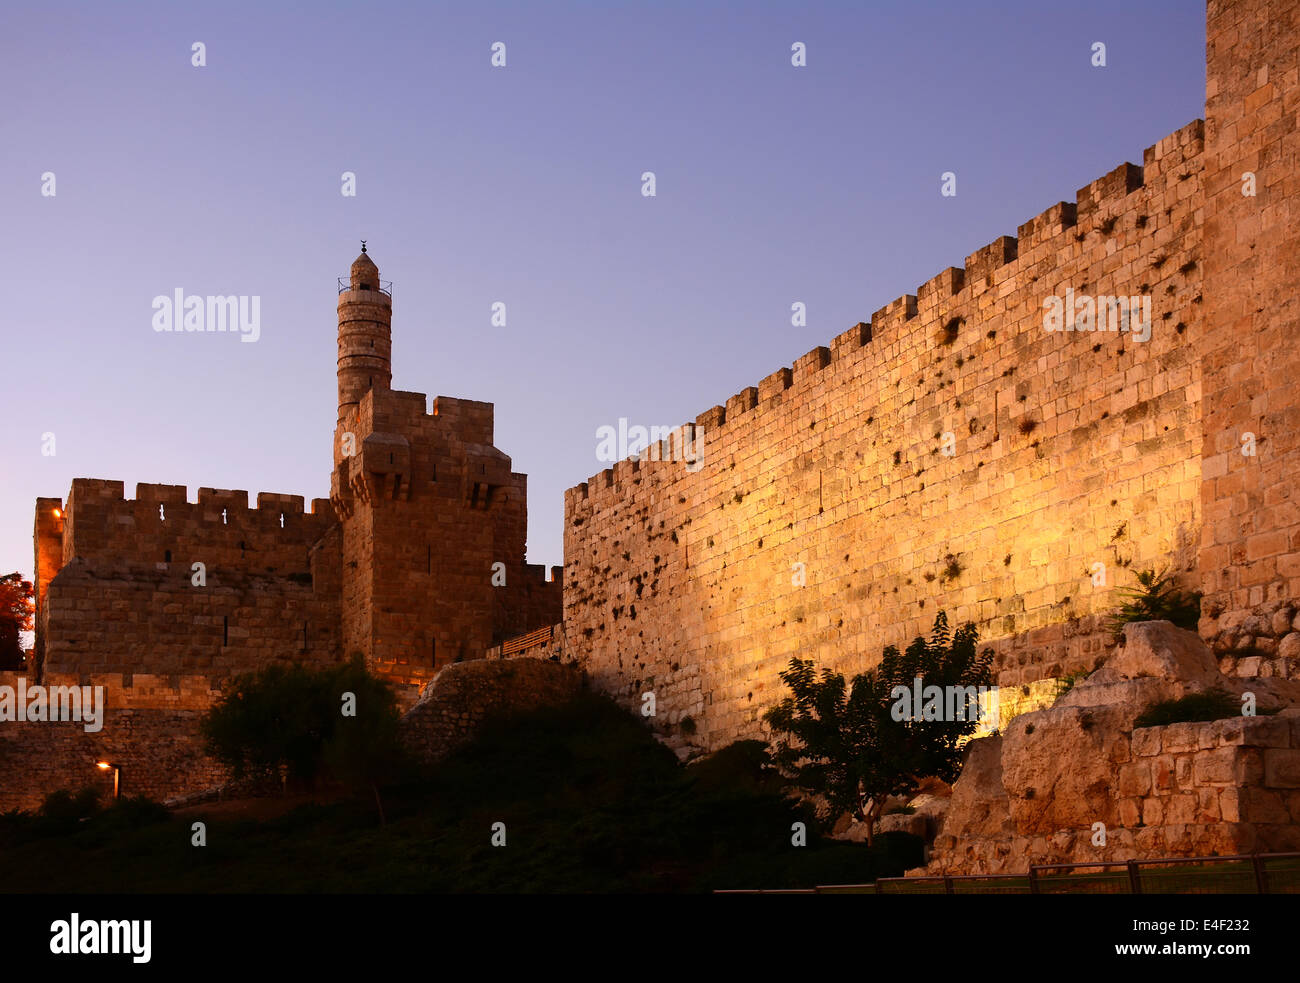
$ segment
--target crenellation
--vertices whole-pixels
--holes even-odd
[[[1017,246],[1018,256],[1028,256],[1034,250],[1054,242],[1061,235],[1076,225],[1076,203],[1062,201],[1050,207],[1043,212],[1018,227]]]
[[[248,491],[202,486],[191,504],[186,486],[140,483],[129,500],[120,481],[75,479],[67,499],[38,499],[34,533],[39,583],[35,674],[47,680],[73,679],[105,687],[113,719],[131,722],[149,742],[156,732],[196,750],[198,717],[228,678],[280,661],[330,665],[358,653],[394,686],[402,703],[409,706],[438,668],[457,660],[481,658],[495,642],[559,618],[562,577],[525,561],[527,475],[511,470],[509,458],[492,446],[492,404],[439,396],[429,414],[425,394],[391,390],[391,301],[365,253],[352,265],[352,289],[339,294],[338,404],[330,498],[314,498],[307,513],[305,496],[261,491],[250,509]],[[200,754],[172,776],[155,775],[161,788],[217,771]]]
[[[793,365],[793,385],[797,387],[810,382],[815,375],[831,364],[831,350],[824,346],[818,346],[796,360]]]
[[[1077,204],[1061,201],[1019,228],[1024,238],[1004,236],[839,337],[762,380],[752,395],[740,394],[696,418],[712,438],[699,473],[664,464],[566,496],[565,630],[582,641],[580,657],[599,685],[632,704],[640,676],[653,670],[666,701],[686,700],[667,664],[692,665],[696,687],[714,695],[699,738],[704,747],[755,734],[757,695],[775,691],[774,675],[791,653],[808,652],[829,665],[861,666],[884,646],[927,632],[935,609],[944,608],[953,620],[977,619],[1006,676],[1034,682],[1052,665],[1083,666],[1098,656],[1107,594],[1087,589],[1085,573],[1094,557],[1117,563],[1109,498],[1129,504],[1124,543],[1129,561],[1185,564],[1197,532],[1198,369],[1186,346],[1200,320],[1190,300],[1198,291],[1198,228],[1180,213],[1201,184],[1193,124],[1175,139],[1189,154],[1179,172],[1136,184],[1129,165],[1084,189],[1083,201],[1126,209],[1104,238],[1083,242],[1074,231]],[[1128,297],[1145,278],[1154,301],[1152,340],[1044,331],[1044,298],[1068,289]],[[648,553],[656,554],[658,589],[637,599],[639,657],[630,662],[617,617]],[[807,566],[807,586],[785,589],[795,558]],[[1154,269],[1139,261],[1156,247],[1169,253]],[[945,430],[957,440],[952,458],[938,453]],[[671,543],[650,542],[648,528]],[[1032,651],[1015,642],[1032,636]]]
[[[917,316],[917,299],[915,295],[907,294],[896,299],[874,313],[870,319],[873,329],[873,333],[877,335],[887,335],[890,329]]]
[[[116,480],[79,478],[73,480],[68,498],[69,508],[74,501],[88,501],[96,499],[119,500],[124,500],[124,482]]]
[[[138,483],[136,487],[135,501],[142,503],[157,504],[187,504],[187,486],[177,485]]]
[[[961,292],[966,282],[966,270],[962,268],[949,267],[934,276],[918,287],[916,295],[919,310],[927,309],[933,306],[944,303]]]
[[[758,388],[758,401],[762,402],[779,395],[792,386],[793,382],[793,373],[791,368],[783,367],[760,381]]]
[[[1000,268],[1017,260],[1018,242],[1017,237],[1002,235],[966,258],[964,285],[968,284],[973,288]]]
[[[1098,213],[1143,187],[1144,180],[1143,169],[1131,163],[1126,162],[1102,177],[1079,189],[1076,196],[1076,222],[1089,229],[1098,219]]]
[[[247,490],[232,490],[201,487],[198,491],[198,504],[205,505],[219,506],[223,508],[232,508],[244,511],[249,509],[249,494]]]
[[[1283,164],[1296,156],[1296,48],[1288,32],[1236,16],[1241,4],[1264,13],[1261,0],[1209,7],[1207,113],[1144,150],[1142,167],[1126,162],[923,284],[679,428],[647,454],[620,461],[564,492],[565,568],[526,563],[526,479],[494,445],[491,403],[391,389],[391,301],[369,256],[358,257],[339,303],[339,408],[329,500],[276,494],[201,489],[193,506],[183,486],[141,485],[128,501],[121,482],[76,479],[67,498],[37,500],[37,668],[49,678],[101,679],[123,714],[154,714],[161,733],[191,725],[166,714],[194,713],[231,674],[278,660],[336,661],[357,652],[399,689],[405,705],[448,664],[505,653],[504,640],[563,623],[525,644],[580,666],[595,685],[634,710],[647,688],[656,692],[661,734],[692,716],[698,751],[764,735],[760,714],[783,693],[777,674],[795,654],[852,674],[874,664],[883,648],[928,632],[936,611],[977,623],[1000,683],[1038,700],[1060,676],[1092,671],[1112,648],[1106,619],[1135,570],[1166,567],[1206,596],[1200,627],[1227,673],[1290,676],[1300,667],[1300,513],[1289,507],[1300,458],[1290,339],[1300,323],[1292,273],[1300,261],[1286,206],[1300,184]],[[1231,763],[1207,731],[1182,750],[1195,783]],[[1256,762],[1275,779],[1296,755],[1278,738]],[[1222,815],[1243,815],[1251,804],[1234,789],[1214,799]],[[698,433],[704,454],[689,466],[672,453]],[[1047,313],[1067,296],[1086,301],[1055,324]],[[1154,805],[1191,816],[1190,797]],[[1243,194],[1244,171],[1258,178],[1258,195]]]
[[[708,434],[720,430],[726,420],[727,411],[724,406],[716,405],[698,415],[695,420],[695,426],[703,428]]]
[[[870,344],[872,339],[872,325],[867,322],[859,322],[858,324],[836,336],[831,343],[832,361],[839,361],[847,357],[851,357],[861,348]],[[785,388],[789,388],[790,382],[789,369],[781,369],[777,373],[787,373]]]
[[[305,501],[304,496],[269,492],[259,492],[256,497],[257,509],[261,510],[265,509],[274,512],[299,515],[303,514]]]
[[[720,422],[720,427],[729,426],[738,421],[738,418],[756,407],[758,400],[758,387],[750,386],[729,398],[726,403],[726,410],[724,419]],[[796,383],[798,378],[796,374]]]

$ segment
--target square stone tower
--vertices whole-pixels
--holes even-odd
[[[362,653],[371,669],[398,682],[420,683],[446,663],[475,657],[507,637],[560,621],[560,567],[548,582],[542,567],[526,565],[526,475],[512,472],[510,458],[493,446],[493,406],[489,403],[438,396],[428,412],[426,394],[391,389],[391,292],[363,247],[338,295],[338,417],[334,443],[331,500],[342,524],[342,629],[344,654]]]

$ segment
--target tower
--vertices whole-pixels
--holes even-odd
[[[391,385],[391,295],[363,244],[346,281],[338,281],[338,416],[334,442],[331,502],[339,519],[342,648],[345,655],[361,654],[372,670],[401,685],[418,686],[446,663],[480,656],[504,638],[558,622],[560,613],[559,578],[547,582],[543,568],[526,564],[526,476],[512,472],[510,458],[493,445],[493,408],[491,403],[437,396],[430,410],[425,393],[394,390]]]
[[[363,239],[362,252],[352,264],[347,283],[340,282],[337,310],[338,318],[338,354],[337,367],[339,424],[356,411],[362,397],[371,389],[389,390],[391,383],[391,323],[392,311],[391,292],[380,280],[377,266],[368,255]]]

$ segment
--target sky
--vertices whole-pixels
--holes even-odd
[[[327,497],[336,409],[336,277],[345,276],[362,240],[393,290],[393,388],[494,402],[496,444],[529,479],[529,562],[562,563],[563,492],[609,466],[597,457],[599,427],[679,425],[799,357],[1059,201],[1204,113],[1205,8],[1203,2],[857,3],[491,3],[8,3],[0,14],[0,345],[8,420],[0,476],[0,572],[31,574],[34,499],[65,495],[76,476],[156,483],[209,486]],[[184,294],[259,297],[259,335],[156,332],[154,297]],[[940,195],[943,172],[956,174],[956,196]],[[792,327],[792,304],[806,304],[806,326]],[[1094,42],[1105,43],[1105,67],[1092,66]],[[794,44],[804,45],[806,65],[792,65]],[[505,325],[493,324],[493,304],[505,304]],[[355,174],[355,195],[344,195],[344,172]]]

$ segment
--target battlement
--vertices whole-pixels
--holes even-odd
[[[131,673],[76,673],[53,671],[44,675],[39,684],[44,687],[102,687],[104,692],[104,708],[109,711],[127,709],[207,709],[221,696],[221,685],[206,675]],[[25,678],[27,687],[39,685],[30,673],[0,672],[0,687],[17,687],[20,678]]]
[[[311,512],[306,512],[304,496],[272,492],[258,492],[255,507],[250,508],[248,491],[200,487],[197,502],[189,502],[187,486],[139,482],[134,499],[125,498],[122,481],[74,478],[63,510],[55,500],[38,500],[37,537],[53,541],[45,552],[61,554],[56,561],[42,561],[42,583],[47,585],[60,568],[77,558],[118,568],[134,566],[147,569],[159,563],[200,561],[231,573],[238,571],[281,574],[304,574],[310,572],[309,548],[338,522],[328,499],[313,499]]]
[[[1078,241],[1116,221],[1119,214],[1140,206],[1131,196],[1159,177],[1167,178],[1169,170],[1203,153],[1204,122],[1198,118],[1145,150],[1142,167],[1127,162],[1078,190],[1075,202],[1058,202],[1018,227],[1018,236],[1001,236],[967,256],[963,267],[949,267],[921,285],[914,294],[904,294],[874,312],[869,321],[861,322],[832,339],[830,346],[819,346],[758,382],[699,414],[692,424],[682,424],[673,433],[692,427],[703,430],[705,450],[738,424],[745,424],[792,394],[819,384],[823,374],[872,358],[871,366],[858,366],[856,371],[882,378],[890,372],[890,363],[919,362],[919,350],[935,346],[935,338],[919,332],[921,321],[931,320],[944,308],[949,316],[942,327],[951,337],[937,340],[957,352],[977,339],[960,331],[964,321],[979,307],[978,300],[988,290],[998,290],[1017,273],[1023,256],[1040,260],[1047,250],[1063,247],[1071,230]],[[626,483],[639,480],[644,466],[657,463],[633,457],[597,474],[566,492],[566,500],[589,500],[597,488],[615,500],[627,493]]]
[[[188,501],[188,486],[147,483],[137,483],[135,499],[124,498],[124,482],[115,480],[76,478],[72,482],[67,501],[67,510],[70,516],[79,506],[121,502],[125,505],[137,503],[156,505],[219,505],[224,508],[248,511],[249,492],[245,490],[234,490],[200,487],[196,504]],[[264,510],[277,514],[304,514],[304,496],[273,492],[258,492],[256,510]],[[311,515],[333,518],[333,512],[328,499],[313,499]],[[56,499],[41,499],[37,501],[59,501]]]
[[[447,438],[470,444],[492,445],[494,438],[494,403],[444,396],[434,396],[431,407],[426,393],[371,388],[360,398],[356,418],[340,426],[348,430],[358,429],[361,433],[376,432],[404,433],[416,428],[426,432],[437,432]]]
[[[1017,236],[1001,235],[858,323],[672,431],[690,435],[699,457],[643,454],[618,462],[565,493],[564,625],[598,687],[628,703],[652,685],[668,722],[692,716],[704,747],[757,735],[760,712],[778,696],[779,672],[795,654],[850,673],[869,667],[883,647],[929,633],[936,610],[945,610],[953,624],[972,620],[997,656],[999,673],[1021,685],[1092,668],[1105,636],[1096,620],[1115,605],[1110,591],[1145,566],[1188,569],[1199,536],[1200,372],[1203,124],[1196,120],[1146,151],[1142,168],[1125,163],[1019,226]],[[1050,299],[1143,295],[1142,336],[1071,316],[1068,331],[1049,323]],[[1087,577],[1096,562],[1111,571],[1104,590]],[[1031,656],[1010,642],[1019,637],[1037,640]]]

